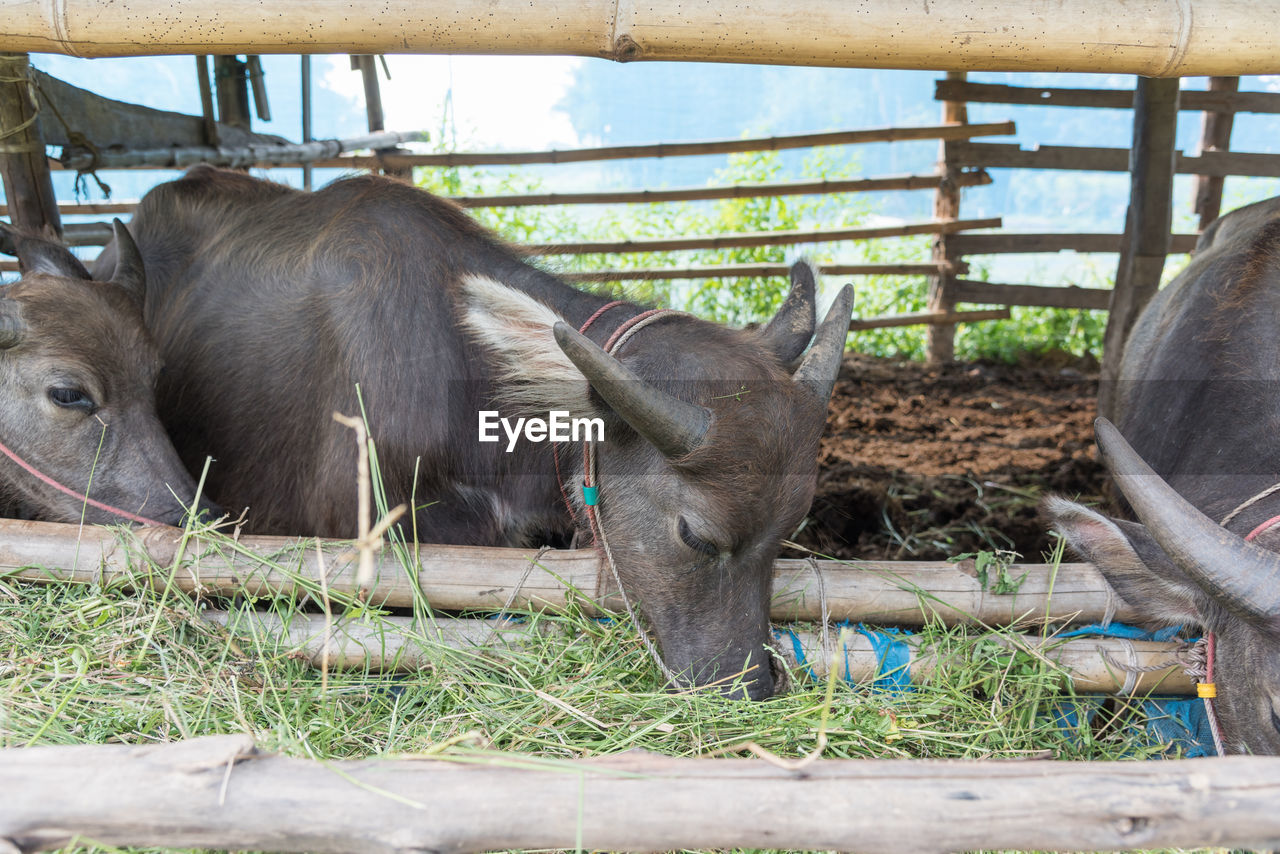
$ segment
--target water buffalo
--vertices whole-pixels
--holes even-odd
[[[161,366],[158,350],[143,324],[140,300],[145,286],[144,267],[126,228],[117,221],[114,225],[118,262],[107,274],[108,282],[93,282],[84,266],[60,243],[0,224],[0,252],[19,256],[22,279],[0,289],[0,441],[14,456],[0,455],[0,507],[6,516],[68,522],[121,523],[128,519],[180,524],[195,495],[195,484],[162,428],[155,411],[154,385]],[[14,457],[81,497],[66,493],[22,466]],[[100,507],[103,503],[128,515]]]
[[[570,419],[600,419],[597,517],[622,581],[651,623],[667,666],[686,684],[717,683],[729,693],[767,698],[775,685],[766,650],[772,562],[811,504],[818,443],[850,320],[851,288],[842,291],[815,336],[814,271],[805,263],[793,268],[792,289],[780,312],[761,330],[733,330],[681,313],[645,314],[645,308],[580,291],[528,263],[451,203],[399,182],[375,176],[348,177],[310,194],[232,172],[198,168],[144,196],[131,225],[148,268],[145,318],[170,369],[157,387],[160,413],[188,465],[213,456],[211,495],[230,510],[249,506],[249,528],[258,532],[350,536],[356,532],[353,441],[330,413],[366,412],[389,504],[412,502],[418,539],[438,543],[509,545],[566,542],[575,529],[586,535],[582,444],[538,442],[546,427],[510,442],[494,421],[559,411]],[[626,325],[631,331],[608,351],[609,339]],[[496,442],[480,439],[486,417]],[[111,246],[98,263],[113,264]]]
[[[1280,436],[1276,414],[1280,375],[1280,199],[1272,199],[1226,214],[1202,234],[1192,263],[1156,296],[1138,320],[1124,350],[1120,381],[1101,397],[1118,427],[1101,418],[1097,426],[1099,446],[1117,485],[1143,524],[1114,519],[1060,498],[1046,501],[1046,513],[1076,551],[1099,567],[1120,595],[1155,621],[1196,625],[1217,636],[1218,706],[1227,752],[1280,753],[1280,554],[1280,490],[1267,491],[1280,480]]]

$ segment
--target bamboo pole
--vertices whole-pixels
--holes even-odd
[[[373,169],[386,164],[407,167],[454,167],[508,165],[559,164],[624,159],[694,156],[761,151],[776,151],[821,146],[935,139],[968,139],[978,136],[1009,135],[1016,132],[1015,123],[1005,122],[960,126],[889,127],[766,137],[633,145],[542,151],[510,152],[461,152],[426,154],[400,154],[367,158],[360,165]],[[336,165],[331,162],[321,162],[318,166]]]
[[[1111,293],[1109,289],[1072,286],[1011,285],[961,279],[956,279],[955,284],[955,295],[958,302],[1015,306],[1032,306],[1098,310],[1108,310]]]
[[[314,666],[361,670],[411,672],[439,664],[438,646],[467,650],[500,651],[534,644],[546,624],[500,620],[440,617],[420,622],[405,617],[380,617],[371,621],[332,621],[324,615],[296,613],[283,617],[273,612],[244,611],[205,611],[202,616],[236,634],[273,638],[291,654],[300,654]],[[1194,684],[1173,658],[1181,644],[1094,637],[1059,639],[1020,635],[991,634],[986,639],[1010,650],[1021,650],[1059,666],[1075,692],[1145,696],[1155,690],[1171,695],[1195,695]],[[818,679],[825,678],[833,662],[837,677],[856,684],[869,683],[890,669],[882,665],[883,654],[862,632],[830,630],[829,648],[824,653],[822,634],[810,624],[775,628],[778,648],[787,659],[808,669]],[[943,673],[960,655],[927,645],[918,635],[901,637],[909,652],[909,676],[912,684],[926,684],[940,669]],[[1135,672],[1144,667],[1160,668],[1146,672]]]
[[[335,157],[343,153],[362,149],[392,146],[407,141],[418,141],[426,138],[422,132],[380,132],[349,139],[318,140],[299,144],[263,144],[235,147],[225,146],[215,147],[207,146],[173,147],[126,151],[101,151],[95,164],[92,155],[78,150],[63,156],[59,168],[74,170],[93,167],[100,169],[182,169],[201,164],[235,168],[265,168],[316,162]]]
[[[956,141],[947,143],[958,166],[986,168],[1013,168],[1126,172],[1128,168],[1129,149],[1099,147],[1044,145],[1025,150],[1015,144]],[[1280,155],[1254,152],[1205,151],[1196,156],[1174,151],[1174,169],[1177,174],[1221,176],[1280,177]]]
[[[1119,253],[1124,238],[1124,234],[1078,233],[999,233],[995,234],[958,234],[951,241],[962,255],[989,254],[1058,252],[1065,251],[1109,253]],[[1170,234],[1170,253],[1188,253],[1194,250],[1198,239],[1198,234]]]
[[[86,57],[204,53],[419,53],[589,56],[624,61],[710,61],[845,67],[870,67],[976,71],[1069,71],[1167,76],[1265,74],[1280,71],[1274,45],[1280,42],[1280,23],[1242,0],[1157,0],[1141,4],[1100,3],[1095,0],[1032,0],[1001,6],[998,14],[980,0],[955,0],[923,7],[905,6],[898,0],[867,0],[854,6],[830,0],[754,0],[736,5],[731,15],[717,5],[660,0],[635,5],[611,0],[577,0],[570,4],[463,2],[445,5],[417,0],[389,0],[371,8],[338,3],[264,5],[258,0],[174,4],[167,0],[60,0],[56,4],[5,0],[0,50],[61,53]]]
[[[904,327],[918,325],[953,325],[961,323],[1008,319],[1011,315],[1009,309],[909,313],[856,320],[851,323],[848,331],[853,332],[884,328]]]
[[[88,839],[99,846],[390,854],[413,851],[472,852],[509,849],[645,851],[685,849],[786,849],[916,853],[1002,849],[1070,851],[1173,848],[1269,849],[1280,836],[1280,758],[1240,756],[1149,762],[818,760],[790,768],[757,759],[668,757],[637,751],[578,760],[479,750],[398,759],[308,760],[258,752],[248,734],[210,736],[168,744],[47,746],[5,750],[0,755],[0,837],[10,851],[58,848]]]
[[[779,559],[774,564],[771,617],[779,621],[821,620],[824,602],[831,619],[915,626],[933,618],[951,624],[1011,625],[1049,621],[1101,622],[1110,611],[1118,621],[1135,621],[1135,611],[1113,594],[1100,573],[1089,564],[1062,564],[1056,572],[1047,565],[1013,564],[1006,573],[1016,592],[996,593],[983,587],[971,558],[957,562],[850,562]],[[594,602],[619,606],[609,587],[600,587],[598,555],[592,550],[549,550],[529,569],[537,550],[458,546],[421,545],[413,549],[419,561],[416,579],[387,548],[377,555],[369,602],[388,607],[413,607],[420,597],[438,610],[500,610],[504,608],[560,612],[572,603],[592,611]],[[172,528],[119,529],[0,519],[0,575],[33,582],[60,581],[166,586],[182,532]],[[352,598],[356,595],[355,553],[350,541],[243,535],[238,539],[196,537],[185,547],[183,563],[171,580],[180,590],[218,596],[320,594],[320,547],[330,596]]]

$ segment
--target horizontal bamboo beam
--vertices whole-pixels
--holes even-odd
[[[955,0],[918,9],[894,0],[868,0],[855,6],[818,0],[757,0],[737,5],[731,15],[714,4],[692,5],[675,0],[630,4],[609,0],[578,0],[571,4],[461,2],[444,6],[419,0],[390,0],[373,8],[331,3],[264,7],[258,0],[173,4],[167,0],[60,0],[55,6],[23,0],[5,0],[0,51],[49,52],[88,57],[176,54],[352,53],[357,54],[409,53],[589,56],[624,61],[711,61],[820,66],[904,68],[961,71],[1067,71],[1171,76],[1265,74],[1280,71],[1274,48],[1280,41],[1280,26],[1250,3],[1233,0],[1164,0],[1133,6],[1071,0],[1029,0],[1001,8],[999,15],[977,0]]]
[[[1111,253],[1119,252],[1123,234],[1083,233],[996,233],[992,234],[958,234],[948,239],[948,247],[953,246],[960,255],[1040,253],[1065,251]],[[1188,253],[1194,251],[1198,238],[1198,234],[1172,234],[1170,238],[1171,253]]]
[[[61,215],[69,216],[112,214],[131,214],[136,209],[137,201],[115,203],[65,203],[58,206]],[[5,204],[0,204],[0,217],[9,217],[9,207]]]
[[[854,332],[884,328],[904,327],[918,325],[949,325],[982,321],[1007,319],[1012,315],[1008,309],[990,310],[928,312],[910,313],[855,320],[850,324],[849,331]]]
[[[939,79],[935,84],[935,100],[985,103],[1123,109],[1132,109],[1134,93],[1132,89],[1090,89],[1014,86]],[[1234,92],[1181,89],[1180,94],[1180,110],[1228,113],[1280,113],[1280,92]]]
[[[747,232],[688,237],[643,239],[616,241],[594,241],[522,244],[522,248],[531,254],[554,255],[611,254],[778,245],[792,245],[802,243],[833,242],[931,234],[950,234],[970,229],[999,228],[1002,221],[997,217],[971,220],[952,220],[903,225],[786,231]]]
[[[357,158],[351,168],[468,167],[472,166],[560,164],[624,159],[657,158],[784,150],[822,146],[920,140],[957,140],[996,135],[1010,135],[1016,133],[1015,123],[1007,121],[987,124],[959,124],[917,127],[890,127],[766,137],[630,145],[542,151],[510,152],[456,152],[425,154],[388,153]],[[314,164],[318,167],[351,164],[352,160],[344,159]]]
[[[569,193],[544,193],[474,196],[451,196],[452,200],[465,208],[488,208],[545,205],[627,204],[695,201],[803,195],[819,195],[906,190],[937,189],[942,181],[938,175],[905,175],[862,179],[782,182],[711,187],[697,187],[657,190],[617,191]],[[994,180],[984,171],[961,173],[957,184],[962,187],[988,185]]]
[[[87,841],[111,847],[390,854],[417,851],[475,852],[510,849],[645,851],[687,849],[788,849],[911,854],[1005,849],[1062,851],[1177,848],[1269,849],[1280,836],[1280,757],[1237,756],[1148,762],[819,760],[792,765],[740,758],[675,758],[639,751],[577,760],[473,749],[400,759],[310,760],[258,752],[248,734],[208,736],[181,742],[30,747],[0,751],[0,835],[14,852],[63,847]]]
[[[86,152],[82,149],[68,147],[55,167],[68,170],[133,169],[183,169],[200,164],[234,168],[293,166],[331,159],[348,152],[396,146],[404,142],[424,141],[427,134],[420,132],[378,132],[355,138],[320,140],[301,143],[277,144],[257,144],[240,147],[218,146],[167,147],[143,150]]]
[[[850,562],[779,559],[774,563],[772,618],[781,621],[822,619],[824,598],[829,618],[915,626],[931,618],[954,624],[1011,625],[1042,620],[1100,622],[1112,610],[1116,620],[1133,622],[1137,614],[1113,594],[1100,573],[1089,564],[1063,564],[1056,570],[1046,565],[1014,564],[1006,571],[1014,593],[993,593],[980,583],[972,558],[956,562]],[[599,558],[592,550],[550,550],[530,569],[537,550],[457,546],[421,545],[415,549],[419,569],[415,580],[386,549],[377,556],[375,583],[366,595],[370,602],[389,607],[413,607],[419,595],[438,610],[564,610],[571,602],[600,601],[611,607],[621,606],[609,587],[600,587]],[[0,575],[32,581],[125,582],[164,587],[169,574],[149,575],[139,555],[163,569],[172,566],[182,531],[170,528],[142,528],[131,533],[103,527],[0,520]],[[356,596],[354,554],[346,541],[244,535],[233,543],[223,538],[197,538],[187,545],[184,570],[175,574],[172,582],[187,593],[200,589],[210,595],[320,595],[320,550],[328,573],[327,589],[335,596]]]
[[[572,273],[558,273],[557,277],[564,281],[577,283],[646,280],[672,280],[720,278],[767,277],[787,277],[791,267],[785,264],[727,264],[711,266],[701,266],[679,269],[619,269]],[[936,275],[944,269],[951,269],[953,265],[936,263],[899,263],[895,264],[846,264],[820,265],[822,275],[835,276],[892,275]]]
[[[300,654],[316,667],[327,665],[336,669],[411,672],[438,664],[438,645],[459,649],[499,650],[535,642],[541,629],[537,623],[481,619],[438,618],[420,622],[404,617],[380,617],[373,621],[326,621],[324,615],[296,613],[283,617],[275,613],[252,611],[206,611],[203,617],[240,635],[265,636],[276,640],[291,654]],[[1173,657],[1181,644],[1094,637],[1062,639],[992,634],[988,639],[1009,649],[1022,650],[1059,666],[1076,693],[1146,695],[1157,689],[1164,694],[1193,695],[1196,689]],[[822,634],[809,624],[790,629],[774,629],[780,651],[794,664],[800,663],[820,679],[826,677],[830,663],[835,663],[837,677],[856,684],[869,683],[883,673],[883,653],[866,636],[855,631],[830,630],[825,653]],[[901,638],[909,649],[909,673],[912,684],[926,684],[939,668],[947,666],[948,652],[927,645],[918,635]]]
[[[1110,289],[1029,285],[1009,285],[962,279],[956,279],[952,288],[957,302],[1019,306],[1051,307],[1077,309],[1108,310],[1111,293]]]
[[[1072,146],[1042,146],[1032,149],[1022,149],[1018,144],[998,143],[948,142],[948,158],[954,157],[958,166],[988,168],[1013,168],[1128,172],[1129,149],[1115,148]],[[1179,174],[1222,176],[1280,177],[1280,154],[1222,151],[1205,151],[1196,156],[1175,152],[1175,171]]]

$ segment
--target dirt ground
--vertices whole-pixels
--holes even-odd
[[[847,355],[836,387],[821,450],[819,482],[810,522],[797,538],[805,546],[835,557],[874,559],[939,559],[984,548],[1008,548],[1036,561],[1052,544],[1036,512],[1037,500],[1046,492],[1096,499],[1104,476],[1093,445],[1097,364],[1062,354],[1025,365],[974,363],[935,366],[853,355]]]

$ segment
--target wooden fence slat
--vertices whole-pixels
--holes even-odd
[[[855,320],[850,324],[849,331],[854,332],[876,329],[922,325],[951,325],[992,320],[1010,319],[1011,313],[1007,308],[990,310],[930,312],[910,313]]]
[[[1067,251],[1109,253],[1119,252],[1123,238],[1123,234],[1078,233],[997,233],[993,234],[957,234],[951,240],[961,255],[1036,253]],[[1198,234],[1172,234],[1170,238],[1170,253],[1188,253],[1194,250],[1198,238]]]
[[[963,279],[956,279],[955,290],[957,301],[966,303],[1104,310],[1108,309],[1111,294],[1110,289],[1088,288],[1069,286],[1011,285]]]
[[[950,80],[940,80],[935,83],[935,100],[962,100],[981,103],[1126,109],[1132,109],[1132,89],[1091,89],[1013,86],[997,84],[957,83]],[[1182,111],[1198,111],[1222,113],[1280,113],[1280,92],[1241,92],[1214,89],[1206,90],[1182,89],[1180,95]]]
[[[604,254],[724,248],[843,241],[944,233],[973,229],[998,228],[1002,221],[999,217],[994,218],[873,227],[795,231],[749,232],[705,236],[608,241],[522,244],[522,248],[531,254],[558,255]]]
[[[481,196],[450,196],[453,201],[467,208],[487,208],[544,205],[624,204],[693,201],[784,196],[789,195],[852,193],[906,190],[937,189],[941,179],[938,175],[908,175],[844,180],[782,182],[714,187],[695,187],[664,190],[520,194]],[[957,178],[957,186],[978,186],[992,183],[991,177],[983,171],[961,173]]]
[[[747,263],[683,268],[619,269],[572,273],[557,273],[557,278],[572,283],[700,279],[711,278],[784,277],[789,276],[790,266],[786,264],[751,264]],[[820,274],[828,276],[899,275],[935,275],[944,265],[930,263],[902,264],[846,264],[820,265]]]
[[[577,163],[621,159],[656,158],[763,151],[773,151],[822,146],[936,139],[966,139],[978,136],[1012,135],[1016,132],[1015,122],[1002,122],[957,126],[890,127],[765,137],[521,152],[461,152],[426,154],[393,154],[322,160],[315,163],[316,167],[360,168],[401,167],[451,167]]]
[[[984,589],[971,559],[957,562],[845,562],[780,559],[774,563],[772,618],[782,621],[821,619],[823,595],[831,618],[913,626],[933,617],[948,623],[1006,625],[1046,619],[1098,622],[1112,609],[1116,620],[1133,622],[1136,613],[1113,594],[1100,573],[1089,564],[1062,564],[1055,573],[1047,565],[1013,564],[1007,574],[1019,584],[1012,594],[997,594]],[[599,557],[590,549],[550,551],[542,555],[534,572],[528,569],[538,550],[455,546],[421,545],[415,551],[420,565],[417,578],[408,577],[401,563],[384,549],[376,558],[375,583],[367,598],[378,606],[410,608],[420,597],[442,610],[563,610],[572,601],[590,608],[592,600],[617,605],[608,587],[600,588]],[[169,575],[139,573],[136,553],[163,567],[170,567],[182,531],[170,528],[149,528],[126,533],[111,528],[0,520],[0,575],[30,581],[70,581],[99,584],[125,582],[163,586]],[[184,552],[192,564],[174,575],[173,583],[187,593],[198,588],[214,596],[320,593],[316,539],[243,535],[234,545],[223,539],[195,538]],[[321,541],[331,596],[355,596],[355,556],[347,541]]]
[[[235,633],[273,638],[291,653],[298,651],[314,666],[377,671],[414,671],[439,663],[438,647],[496,650],[526,645],[537,639],[543,624],[497,619],[438,617],[421,621],[406,617],[380,617],[373,620],[327,621],[323,614],[240,611],[202,611],[202,617]],[[1022,650],[1059,665],[1076,693],[1144,695],[1156,690],[1171,695],[1195,695],[1194,684],[1174,658],[1182,643],[1087,637],[1066,639],[992,633],[985,639],[1011,650]],[[775,627],[779,650],[793,664],[804,665],[818,680],[826,677],[831,662],[835,662],[837,678],[864,685],[883,673],[884,653],[860,632],[830,630],[832,649],[823,652],[821,631],[809,623]],[[901,638],[909,650],[909,676],[912,684],[926,684],[952,656],[928,644],[918,634]],[[1152,669],[1129,674],[1124,667]]]
[[[1018,144],[955,142],[947,144],[958,164],[966,167],[1070,170],[1128,172],[1128,149],[1079,146],[1043,146],[1033,149],[1022,149]],[[1221,176],[1280,177],[1280,154],[1220,151],[1206,151],[1197,156],[1175,152],[1175,171],[1179,174]]]
[[[249,736],[237,733],[166,743],[47,746],[9,749],[0,753],[0,835],[11,851],[61,848],[86,841],[112,847],[391,854],[410,851],[476,852],[511,849],[642,851],[689,849],[782,849],[866,852],[957,852],[977,850],[1270,849],[1280,837],[1280,757],[1237,756],[1145,762],[854,760],[819,759],[796,768],[745,758],[675,758],[639,751],[581,760],[470,748],[432,757],[308,760],[258,752]]]
[[[1202,233],[1220,213],[1224,183],[1224,177],[1196,175],[1193,184],[1193,207],[1199,218],[1199,229]],[[1230,149],[1230,141],[1234,120],[1234,114],[1207,111],[1203,113],[1200,151],[1226,151]],[[1239,77],[1212,77],[1209,81],[1209,91],[1215,93],[1232,93],[1238,89]],[[1274,93],[1273,97],[1280,98],[1280,93]]]

